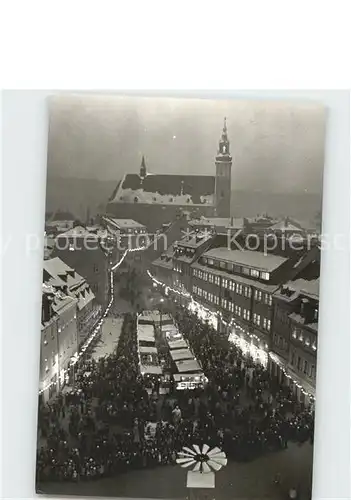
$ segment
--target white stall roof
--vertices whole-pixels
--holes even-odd
[[[181,340],[175,340],[173,341],[169,340],[168,343],[170,350],[184,349],[188,347],[188,346],[185,340],[183,339],[179,339]]]
[[[194,356],[188,348],[184,348],[186,349],[180,349],[171,351],[171,353],[170,353],[173,360],[173,361],[188,360],[193,360],[194,358]]]
[[[153,325],[147,325],[141,324],[143,325],[138,324],[137,334],[138,340],[145,340],[154,341],[155,336],[154,329]]]
[[[142,321],[155,322],[160,320],[160,312],[157,310],[147,310],[149,311],[144,311],[138,316],[139,321]]]
[[[201,368],[199,364],[196,360],[192,359],[190,360],[185,360],[176,362],[176,365],[179,373],[196,372],[201,370]]]
[[[179,332],[178,328],[174,324],[170,324],[164,325],[164,323],[161,327],[162,332]]]
[[[157,348],[152,346],[140,346],[139,349],[140,354],[157,354]]]
[[[151,366],[153,365],[147,366],[141,365],[140,368],[140,372],[145,375],[148,374],[162,375],[162,368],[159,366]]]

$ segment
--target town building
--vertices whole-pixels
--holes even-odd
[[[93,307],[95,311],[106,306],[109,300],[110,289],[109,274],[109,270],[113,262],[117,257],[112,254],[115,247],[115,241],[107,233],[103,228],[91,228],[89,232],[84,226],[77,226],[57,236],[51,252],[51,257],[57,257],[77,272],[89,285],[94,296]]]
[[[316,246],[305,254],[304,258],[300,261],[293,276],[276,291],[273,296],[274,308],[274,331],[272,341],[272,348],[273,354],[270,361],[270,370],[279,380],[292,385],[298,398],[304,402],[311,396],[315,396],[315,387],[317,358],[319,297],[320,255],[320,248]],[[293,385],[293,381],[298,382]]]
[[[98,318],[102,307],[96,303],[94,294],[87,280],[82,276],[72,267],[71,267],[58,257],[54,257],[44,261],[43,278],[43,282],[52,287],[56,291],[73,298],[77,301],[77,320],[78,342],[78,347],[84,342]]]
[[[131,235],[146,234],[147,232],[146,226],[135,221],[131,219],[119,219],[107,216],[102,216],[102,222],[109,231],[116,235]]]
[[[162,224],[171,222],[184,213],[191,217],[230,217],[231,185],[231,173],[232,161],[226,123],[225,121],[215,161],[215,176],[205,175],[155,174],[147,171],[146,163],[143,156],[139,174],[126,173],[114,190],[105,210],[112,217],[131,219],[139,222],[147,227],[149,231],[153,232],[161,228]]]
[[[78,350],[77,309],[77,299],[63,292],[61,284],[50,275],[44,272],[44,280],[42,288],[42,307],[41,330],[40,366],[39,381],[40,400],[45,403],[53,397],[58,394],[65,382],[66,373],[69,367],[71,358],[77,354]]]

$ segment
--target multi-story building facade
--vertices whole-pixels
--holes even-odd
[[[273,254],[257,250],[233,249],[223,246],[223,236],[207,233],[206,242],[198,244],[197,250],[191,243],[197,242],[201,233],[195,231],[193,235],[173,244],[154,264],[153,271],[156,277],[166,285],[185,289],[197,304],[217,316],[216,323],[220,331],[224,331],[242,348],[268,366],[272,374],[278,377],[281,382],[294,383],[295,393],[299,398],[314,394],[314,385],[316,362],[318,315],[318,295],[319,261],[320,251],[317,245],[308,250],[304,245],[301,250],[287,249],[284,253],[282,244]]]
[[[273,297],[274,305],[274,331],[272,341],[272,348],[273,354],[270,361],[270,369],[273,375],[277,376],[279,380],[291,384],[293,380],[298,382],[292,385],[298,399],[306,403],[307,394],[314,397],[315,391],[316,370],[317,362],[317,343],[319,300],[320,250],[318,246],[308,251],[293,276],[276,291]]]
[[[41,334],[40,362],[39,383],[40,396],[42,401],[46,402],[57,394],[65,383],[65,379],[71,358],[77,354],[78,348],[77,309],[77,299],[64,293],[59,287],[43,282],[42,305]]]
[[[113,259],[112,254],[113,242],[109,242],[107,235],[102,228],[88,231],[87,229],[81,226],[77,226],[66,232],[57,236],[55,240],[54,247],[51,253],[52,258],[57,257],[78,273],[89,285],[94,296],[93,309],[97,310],[106,306],[108,302],[110,293],[109,269]]]
[[[77,300],[77,317],[78,345],[82,344],[90,333],[100,314],[100,309],[95,302],[95,296],[91,288],[86,279],[76,272],[74,268],[69,266],[58,257],[55,257],[44,261],[44,266],[43,281],[54,288],[54,289],[72,297]]]

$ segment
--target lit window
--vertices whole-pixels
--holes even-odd
[[[226,279],[222,279],[222,285],[224,288],[228,288],[228,280]]]
[[[318,315],[319,313],[318,308],[315,308],[314,311],[314,320],[317,321],[318,321]]]
[[[292,333],[292,337],[296,339],[297,337],[297,330],[298,329],[294,328]]]
[[[204,272],[203,274],[203,278],[206,282],[208,279],[208,273]]]
[[[214,275],[210,274],[208,276],[208,281],[211,283],[215,282],[214,281]]]
[[[305,341],[306,346],[310,346],[310,342],[311,344],[310,340],[310,339],[311,338],[307,337],[306,336]]]
[[[316,342],[315,340],[312,345],[312,349],[315,350],[317,349]]]
[[[250,271],[250,275],[253,277],[259,277],[259,273],[260,275],[259,271],[255,270],[256,269],[251,269]]]
[[[245,267],[242,268],[242,273],[246,275],[250,275],[250,269]]]
[[[270,274],[267,272],[261,272],[261,279],[268,281],[270,278]]]

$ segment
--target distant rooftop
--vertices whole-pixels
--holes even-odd
[[[131,228],[135,229],[140,228],[144,228],[146,227],[142,224],[134,220],[130,219],[119,219],[111,217],[105,216],[102,219],[109,223],[112,223],[115,227],[119,229],[126,228]]]
[[[288,260],[289,259],[279,256],[270,254],[266,254],[257,251],[243,250],[231,250],[224,247],[220,247],[218,248],[214,248],[204,253],[202,257],[216,259],[238,264],[260,270],[272,272]]]
[[[172,205],[208,205],[212,206],[214,204],[215,180],[215,176],[195,175],[163,174],[153,174],[147,173],[144,178],[137,174],[126,174],[116,188],[110,199],[109,203],[138,203]]]

